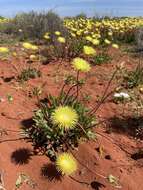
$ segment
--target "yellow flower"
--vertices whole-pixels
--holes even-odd
[[[112,43],[107,39],[105,39],[104,42],[109,45],[110,44]]]
[[[108,35],[111,36],[114,34],[112,32],[108,32]]]
[[[15,56],[16,58],[17,54],[16,52],[11,53],[14,55],[12,56]]]
[[[35,45],[30,44],[32,43],[25,42],[22,44],[25,49],[37,50],[39,48]]]
[[[95,49],[90,46],[84,46],[83,48],[83,52],[87,55],[95,55],[96,53]]]
[[[86,36],[86,40],[91,42],[93,40],[91,36]]]
[[[76,37],[76,34],[72,33],[71,34],[72,37]]]
[[[97,39],[93,39],[92,42],[93,45],[99,45],[100,43],[101,42]]]
[[[66,41],[64,37],[59,37],[57,38],[58,42],[63,43],[67,42]]]
[[[62,174],[69,175],[73,174],[77,169],[77,162],[72,155],[72,154],[67,153],[64,153],[60,154],[57,158],[56,162],[56,166],[58,171],[62,172]]]
[[[119,45],[117,44],[112,44],[113,49],[114,48],[119,49]]]
[[[77,31],[76,33],[79,37],[81,35],[81,31]]]
[[[22,44],[24,48],[29,49],[31,49],[31,44],[27,42],[25,42]]]
[[[143,86],[140,86],[139,89],[140,93],[142,93],[143,95]]]
[[[86,72],[88,72],[91,68],[90,64],[85,60],[81,58],[77,57],[78,58],[74,58],[72,62],[72,64],[74,68],[75,69],[79,71]]]
[[[46,35],[45,33],[44,38],[48,40],[50,39],[50,36],[47,34]]]
[[[36,45],[32,45],[31,48],[33,50],[38,50],[38,47]]]
[[[0,47],[0,53],[8,53],[9,51],[10,50],[6,47]]]
[[[60,106],[56,108],[52,114],[51,117],[53,124],[57,125],[61,128],[65,128],[67,130],[75,127],[78,121],[78,115],[76,111],[77,110],[75,110],[72,108],[68,106]]]
[[[55,31],[55,35],[60,36],[62,34],[58,31]]]
[[[31,61],[35,61],[37,59],[36,55],[30,55],[30,57],[29,57]]]

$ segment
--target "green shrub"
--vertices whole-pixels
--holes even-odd
[[[42,39],[44,34],[47,32],[53,33],[54,31],[58,31],[57,30],[62,32],[65,31],[65,28],[64,28],[62,19],[56,14],[51,11],[47,12],[48,13],[44,12],[39,13],[32,11],[33,12],[26,13],[22,13],[17,15],[10,21],[8,23],[4,24],[4,27],[3,31],[9,34],[13,34],[17,37],[18,37],[22,40],[29,39],[36,40]]]
[[[80,13],[73,18],[77,19],[86,19],[87,17],[87,15],[83,12]]]
[[[68,57],[72,58],[77,57],[82,53],[84,45],[86,44],[86,41],[82,39],[69,39],[69,42],[67,50],[68,51],[67,55],[68,53]]]
[[[93,65],[100,65],[104,63],[107,63],[113,59],[106,53],[101,53],[99,54],[95,56],[94,56],[92,61]]]
[[[19,77],[18,78],[19,81],[22,82],[30,80],[28,79],[33,79],[41,76],[41,72],[35,68],[30,68],[30,67],[27,69],[23,69]]]
[[[50,45],[48,46],[44,46],[44,47],[40,49],[40,60],[42,64],[47,64],[52,61],[55,57],[54,48],[54,46]]]
[[[92,132],[92,128],[96,125],[96,121],[95,116],[88,114],[90,110],[83,105],[78,98],[77,94],[79,95],[77,92],[73,94],[73,90],[75,91],[78,84],[78,88],[84,84],[83,78],[77,81],[77,78],[72,76],[68,76],[65,81],[63,86],[58,96],[57,97],[50,95],[44,100],[40,101],[40,98],[38,98],[39,102],[40,107],[35,113],[33,118],[34,124],[28,128],[24,128],[26,134],[33,142],[34,147],[38,147],[42,148],[46,155],[52,159],[55,159],[58,152],[66,151],[71,147],[77,147],[81,139],[91,139],[95,138],[95,134]],[[60,110],[65,110],[64,113]],[[38,97],[37,94],[36,92],[36,96]],[[66,91],[65,89],[66,86]]]
[[[88,110],[84,105],[79,102],[75,102],[73,101],[73,97],[68,98],[68,102],[63,106],[68,106],[73,108],[77,113],[79,117],[78,125],[75,127],[67,131],[57,127],[57,125],[54,125],[51,121],[51,116],[53,112],[56,108],[60,106],[60,101],[64,99],[66,97],[64,96],[63,95],[61,100],[60,97],[54,97],[50,95],[49,95],[47,99],[47,103],[41,104],[41,108],[37,111],[36,111],[34,116],[33,119],[35,123],[34,125],[29,128],[25,129],[25,131],[33,141],[34,145],[40,147],[44,149],[46,154],[52,159],[56,157],[55,151],[56,152],[61,151],[66,149],[66,143],[71,146],[73,147],[77,147],[81,138],[91,138],[95,135],[91,132],[91,128],[95,120],[95,118],[93,117],[89,117],[87,114]],[[81,127],[78,126],[83,126]]]
[[[143,84],[143,67],[139,64],[138,64],[135,70],[127,72],[124,77],[124,82],[126,87],[129,88],[137,87],[139,85]]]

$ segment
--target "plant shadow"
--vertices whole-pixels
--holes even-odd
[[[11,77],[3,78],[3,80],[4,82],[8,83],[15,79],[15,77],[13,76]]]
[[[114,132],[116,133],[129,135],[135,137],[139,137],[137,138],[143,139],[143,117],[134,117],[128,116],[126,117],[115,117],[109,118],[108,122],[108,124],[109,122],[108,127],[106,132]]]
[[[17,165],[21,165],[28,164],[31,159],[32,155],[33,155],[31,150],[27,148],[20,148],[18,149],[13,152],[12,151],[11,158],[11,162]]]
[[[90,185],[92,188],[92,189],[96,190],[100,190],[102,188],[106,188],[104,187],[106,186],[101,183],[97,181],[92,181]]]
[[[21,121],[22,129],[30,128],[34,123],[33,119],[31,118],[26,119]]]
[[[54,164],[50,163],[46,164],[44,164],[41,169],[41,176],[44,177],[44,178],[49,180],[50,181],[61,181],[62,179],[62,174],[58,171],[57,170]]]

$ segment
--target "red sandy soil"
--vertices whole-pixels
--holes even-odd
[[[81,164],[79,164],[79,170],[72,177],[74,178],[66,177],[59,177],[54,167],[48,158],[42,155],[33,155],[33,148],[30,142],[26,142],[26,140],[15,140],[22,136],[20,136],[19,131],[21,131],[22,121],[26,120],[32,117],[34,109],[37,109],[36,103],[37,103],[35,98],[29,96],[30,91],[35,87],[44,84],[44,92],[43,97],[46,97],[46,94],[51,93],[56,95],[59,91],[59,87],[61,87],[63,74],[68,73],[69,69],[69,65],[60,67],[60,77],[56,77],[58,63],[51,63],[47,65],[41,65],[40,69],[42,72],[42,77],[37,79],[31,79],[22,86],[14,79],[6,83],[3,79],[10,78],[16,74],[8,62],[0,62],[0,96],[2,100],[0,103],[0,129],[7,130],[7,134],[1,135],[0,140],[1,140],[0,147],[0,169],[4,184],[5,190],[15,190],[15,184],[19,174],[24,173],[32,180],[35,185],[35,190],[88,190],[92,189],[99,190],[111,190],[119,188],[125,190],[143,190],[143,185],[142,181],[143,173],[143,159],[135,160],[131,158],[132,154],[137,152],[138,148],[142,148],[142,142],[138,142],[132,137],[119,131],[108,133],[106,131],[106,124],[102,125],[94,130],[97,132],[97,142],[82,142],[78,149],[73,152],[75,156]],[[108,80],[116,65],[119,62],[125,61],[125,65],[131,66],[135,61],[126,57],[122,57],[118,56],[115,61],[108,65],[94,66],[91,72],[86,85],[84,88],[87,94],[90,94],[92,98],[90,106],[96,104],[97,98],[102,95]],[[107,119],[119,115],[120,106],[111,101],[107,101],[98,112],[97,117]],[[109,176],[111,174],[119,179],[119,187],[112,186],[105,177]],[[29,190],[34,189],[25,183],[18,189],[23,190]],[[13,100],[10,104],[7,99],[8,94],[13,96]],[[99,147],[103,148],[103,155],[99,154]]]

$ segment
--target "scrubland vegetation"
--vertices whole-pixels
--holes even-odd
[[[41,13],[32,12],[28,13],[21,13],[10,19],[1,17],[0,20],[0,87],[1,89],[0,100],[2,123],[7,123],[0,128],[2,152],[7,149],[7,144],[14,147],[20,146],[18,150],[14,151],[11,156],[12,163],[20,165],[28,164],[31,158],[38,156],[35,161],[42,163],[42,159],[47,160],[48,164],[41,169],[42,174],[52,181],[52,179],[61,180],[61,189],[68,189],[102,189],[111,190],[117,188],[135,190],[143,190],[143,185],[141,187],[143,150],[142,144],[143,136],[143,50],[143,18],[131,18],[127,17],[119,18],[88,18],[83,14],[74,17],[70,17],[62,19],[56,14],[50,11]],[[16,181],[14,189],[22,189],[25,182],[29,187],[44,190],[43,187],[54,189],[48,182],[38,182],[38,176],[36,185],[29,177],[20,173]],[[35,170],[35,166],[41,168],[35,163],[31,166],[27,167],[24,171]],[[1,184],[2,188],[9,188],[13,189],[7,179],[8,184]],[[130,174],[127,172],[131,166],[134,174]],[[136,182],[129,183],[135,178],[135,173],[137,173]],[[10,126],[12,121],[14,126]],[[25,148],[21,148],[24,144]],[[12,166],[7,165],[12,169]],[[73,182],[68,182],[68,179]]]

